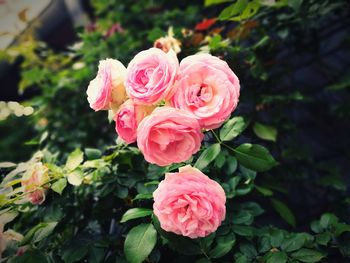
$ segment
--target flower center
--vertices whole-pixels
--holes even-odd
[[[213,97],[212,88],[208,85],[204,83],[203,83],[200,85],[196,84],[191,87],[189,92],[188,95],[188,99],[189,105],[191,105],[197,107],[201,107],[208,103],[212,98]]]

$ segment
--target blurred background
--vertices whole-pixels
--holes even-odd
[[[242,115],[250,119],[250,125],[246,132],[238,138],[237,143],[249,142],[262,144],[270,150],[281,165],[271,171],[256,177],[262,192],[268,196],[271,189],[297,213],[298,226],[302,230],[306,229],[310,220],[327,211],[334,211],[345,220],[349,220],[350,150],[350,93],[350,9],[349,1],[343,0],[246,1],[244,6],[236,4],[244,1],[215,0],[197,1],[173,1],[63,0],[0,0],[0,157],[0,161],[25,161],[35,150],[46,148],[63,158],[77,147],[94,147],[102,149],[114,143],[116,136],[105,113],[94,113],[88,106],[85,93],[88,83],[96,73],[98,60],[111,57],[121,60],[126,65],[139,50],[151,47],[157,39],[167,35],[170,27],[181,44],[180,58],[198,52],[210,52],[226,60],[239,77],[242,85],[240,103],[233,115]],[[285,226],[289,224],[276,219],[276,213],[266,214],[263,220]]]

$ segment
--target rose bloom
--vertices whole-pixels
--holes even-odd
[[[187,160],[200,149],[201,143],[203,136],[198,121],[193,116],[182,110],[169,107],[161,107],[155,109],[151,114],[142,120],[137,130],[137,143],[139,148],[148,162],[161,166],[165,166],[174,163],[179,163]]]
[[[30,202],[35,205],[37,204],[41,204],[44,202],[45,198],[45,194],[48,187],[44,185],[49,181],[48,168],[40,162],[32,164],[29,168],[24,174],[22,178],[21,184],[24,190],[23,191]]]
[[[135,56],[129,64],[127,68],[126,89],[129,97],[139,104],[146,104],[148,105],[157,103],[164,99],[168,99],[174,94],[174,87],[173,85],[178,71],[179,65],[177,57],[173,50],[171,50],[167,53],[157,48],[150,48],[150,49],[142,51]]]
[[[97,76],[90,82],[87,90],[88,100],[90,107],[96,111],[103,110],[117,110],[120,105],[127,99],[124,83],[126,75],[126,69],[120,61],[112,59],[100,60]]]
[[[155,214],[159,220],[162,228],[166,231],[193,238],[204,237],[216,231],[225,217],[226,211],[225,205],[226,199],[225,193],[222,187],[216,182],[197,169],[188,165],[180,168],[178,173],[167,173],[164,180],[160,184],[153,194],[154,202],[153,208]]]
[[[122,104],[120,108],[116,114],[114,118],[115,124],[115,128],[120,138],[128,144],[135,142],[137,137],[137,128],[142,119],[148,115],[154,110],[154,106],[139,105],[135,104],[132,100],[128,100],[123,104]]]
[[[208,54],[199,54],[186,57],[181,61],[179,74],[175,93],[171,100],[171,106],[189,111],[197,118],[202,128],[209,129],[218,128],[230,115],[237,105],[239,97],[240,89],[239,79],[229,67],[226,62],[218,58]]]

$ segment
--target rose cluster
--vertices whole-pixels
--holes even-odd
[[[167,49],[150,48],[139,53],[132,59],[126,69],[119,61],[112,59],[101,60],[96,78],[91,81],[87,90],[88,100],[92,109],[96,110],[110,110],[114,113],[115,128],[120,138],[128,144],[136,142],[146,161],[161,166],[165,166],[186,161],[200,149],[204,129],[216,129],[227,119],[237,106],[240,89],[239,81],[237,77],[225,61],[209,54],[198,54],[186,57],[179,63],[176,53],[171,48]],[[225,203],[226,199],[224,191],[220,185],[195,168],[188,165],[179,169],[179,173],[168,173],[153,195],[155,201],[154,206],[154,213],[158,218],[163,229],[192,238],[203,237],[215,231],[225,217]]]
[[[199,54],[186,57],[179,63],[175,53],[171,48],[167,53],[160,49],[150,48],[139,53],[134,57],[126,69],[119,61],[112,59],[101,60],[96,78],[91,81],[87,91],[90,107],[96,111],[101,110],[113,110],[118,136],[127,143],[137,142],[139,148],[148,162],[162,166],[178,163],[188,160],[191,156],[199,150],[203,137],[202,130],[218,128],[230,115],[237,106],[240,88],[238,78],[229,67],[226,62],[214,56],[207,54]]]

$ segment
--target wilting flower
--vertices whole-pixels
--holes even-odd
[[[132,98],[136,103],[149,105],[157,103],[164,99],[168,99],[173,95],[174,91],[173,85],[178,71],[179,64],[175,53],[171,49],[168,53],[156,48],[150,48],[150,49],[142,51],[135,56],[129,64],[127,68],[126,90],[130,98]]]
[[[181,52],[181,42],[175,38],[174,39],[174,35],[172,27],[170,27],[168,31],[168,35],[164,37],[162,37],[158,39],[154,42],[154,47],[163,50],[164,52],[168,52],[171,49],[177,54]]]
[[[124,83],[126,74],[126,69],[120,61],[113,59],[100,60],[97,76],[90,82],[87,90],[88,100],[91,108],[96,111],[103,110],[117,110],[122,103],[127,99]]]
[[[189,111],[199,122],[202,128],[211,129],[219,127],[230,115],[237,106],[240,92],[240,87],[239,80],[226,62],[216,57],[206,54],[199,54],[186,57],[181,61],[179,75],[176,84],[176,91],[171,100],[171,106]]]
[[[140,105],[136,104],[131,100],[127,100],[120,108],[116,114],[114,118],[116,131],[122,140],[129,144],[135,142],[137,137],[137,128],[139,124],[143,119],[145,117],[150,114],[153,110],[155,106]]]
[[[23,192],[25,193],[28,200],[33,204],[42,204],[45,199],[45,194],[47,190],[48,186],[46,185],[50,179],[48,173],[48,168],[40,162],[32,164],[23,175],[21,183],[23,188]]]
[[[195,153],[199,150],[203,136],[198,121],[190,114],[185,111],[165,106],[165,107],[156,108],[151,114],[142,120],[137,130],[137,143],[139,148],[144,155],[145,160],[160,166],[165,166],[174,163],[179,163],[187,160]]]
[[[166,231],[193,238],[204,237],[217,230],[221,223],[225,217],[226,210],[225,206],[226,198],[224,190],[218,183],[214,181],[197,169],[190,166],[186,166],[179,169],[179,173],[167,173],[164,180],[160,184],[153,194],[154,202],[154,212],[160,222],[161,227]]]

